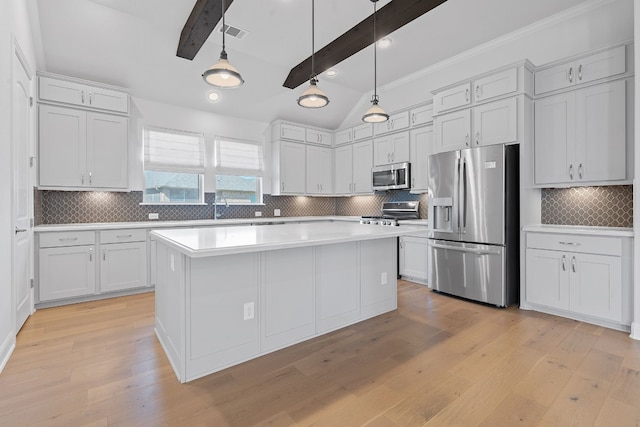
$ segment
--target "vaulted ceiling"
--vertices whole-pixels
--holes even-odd
[[[240,70],[246,83],[238,89],[221,91],[221,100],[213,104],[206,99],[212,88],[204,83],[200,75],[219,58],[221,47],[221,34],[218,25],[192,61],[176,56],[180,34],[195,4],[195,0],[29,0],[37,5],[42,43],[38,69],[128,87],[133,95],[161,102],[265,122],[280,118],[337,129],[355,104],[372,91],[372,49],[365,48],[335,66],[338,73],[333,79],[321,73],[319,85],[331,99],[330,105],[318,111],[299,108],[295,101],[303,87],[292,90],[282,86],[290,70],[309,57],[311,49],[311,0],[233,0],[226,13],[226,23],[246,32],[241,39],[227,36],[226,48],[230,62]],[[384,85],[483,43],[588,0],[449,0],[392,33],[390,48],[378,50],[378,85]],[[316,0],[315,46],[318,51],[371,15],[373,8],[371,0]],[[390,0],[379,0],[379,10],[388,4]]]

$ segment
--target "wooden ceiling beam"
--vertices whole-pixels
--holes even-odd
[[[197,0],[192,11],[183,28],[180,37],[176,55],[179,57],[192,60],[199,51],[222,17],[222,0]],[[233,2],[233,0],[225,0],[225,12]]]
[[[352,28],[315,53],[315,73],[319,74],[334,66],[372,44],[373,36],[373,13]],[[445,2],[447,0],[394,0],[378,10],[376,16],[376,35],[379,40]],[[309,80],[311,73],[311,57],[309,57],[291,69],[282,86],[293,89]]]

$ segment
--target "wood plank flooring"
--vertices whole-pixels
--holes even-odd
[[[153,332],[154,299],[152,293],[39,310],[28,321],[18,336],[16,350],[0,378],[0,426],[309,426],[625,426],[640,426],[640,342],[631,340],[627,334],[571,320],[513,308],[499,309],[440,295],[414,283],[399,281],[398,310],[183,385],[177,380]]]

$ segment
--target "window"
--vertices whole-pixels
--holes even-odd
[[[145,188],[143,198],[143,203],[204,203],[203,185],[204,163],[204,138],[203,134],[156,128],[144,128],[144,144]]]
[[[235,204],[262,204],[262,197],[263,156],[261,143],[249,141],[242,141],[220,137],[216,139],[215,148],[216,184],[216,203]]]

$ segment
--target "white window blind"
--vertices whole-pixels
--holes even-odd
[[[156,128],[144,128],[144,164],[145,170],[168,172],[194,173],[203,174],[205,170],[204,135],[190,132]]]
[[[215,144],[215,158],[216,174],[226,175],[247,176],[252,176],[261,177],[263,174],[263,159],[262,144],[258,142],[233,140],[228,138],[217,138]]]

